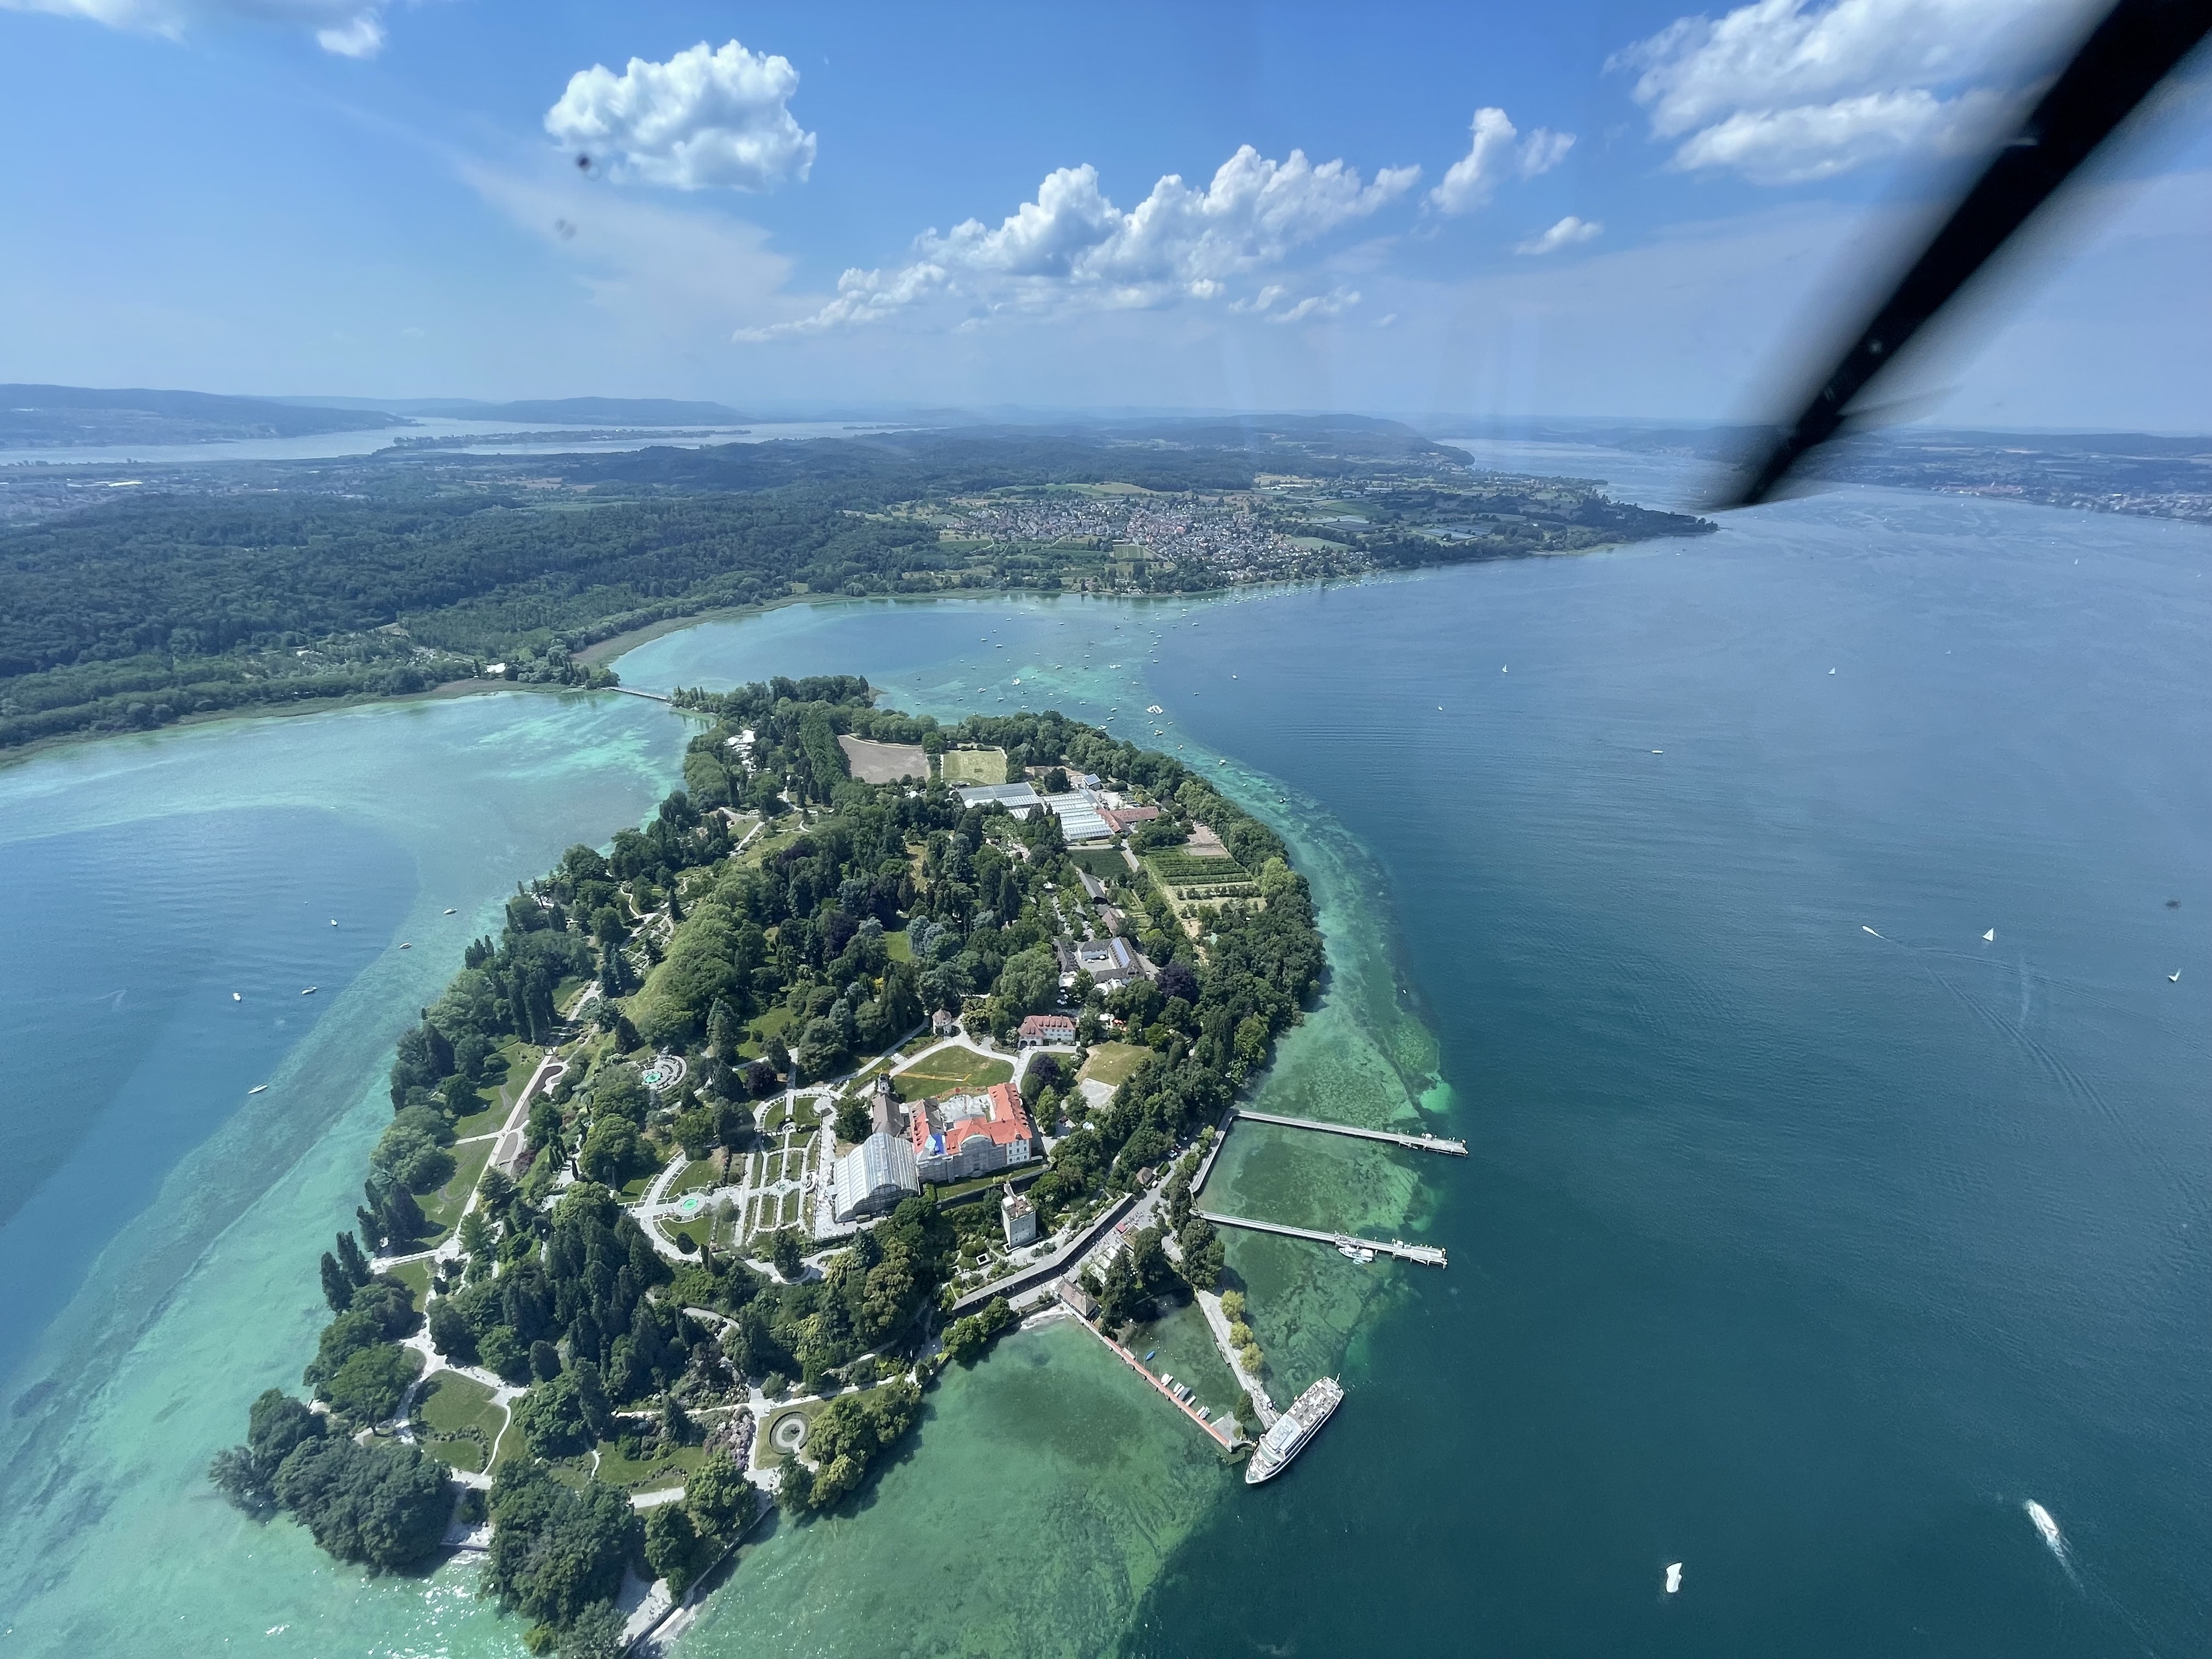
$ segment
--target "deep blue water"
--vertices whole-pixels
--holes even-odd
[[[2212,1637],[2212,1237],[2208,1237],[2212,884],[2212,537],[2203,531],[1860,490],[1745,517],[1702,544],[1437,576],[1196,613],[1166,635],[1158,698],[1197,738],[1329,804],[1388,869],[1410,981],[1437,1030],[1474,1157],[1435,1181],[1455,1263],[1375,1329],[1345,1419],[1312,1453],[1303,1500],[1224,1510],[1154,1596],[1135,1646],[1146,1652],[2069,1654],[2203,1651]],[[2023,1516],[2033,1498],[2058,1517],[2072,1559],[2055,1559]],[[1686,1564],[1680,1595],[1659,1594],[1670,1560]],[[1219,1593],[1267,1574],[1266,1595]]]

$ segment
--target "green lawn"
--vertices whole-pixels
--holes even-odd
[[[942,757],[942,779],[950,786],[973,786],[1001,784],[1007,781],[1006,750],[1004,749],[949,750]]]
[[[495,1403],[492,1390],[474,1379],[448,1370],[436,1373],[426,1382],[415,1407],[419,1438],[425,1450],[457,1468],[480,1473],[485,1468],[507,1418],[505,1408]]]
[[[911,1101],[951,1092],[978,1090],[1011,1080],[1013,1068],[1010,1061],[978,1054],[966,1048],[952,1048],[927,1057],[911,1068],[893,1075],[893,1087],[902,1100]]]
[[[889,956],[892,961],[908,962],[913,961],[911,942],[908,932],[903,928],[885,933],[884,940]]]
[[[711,1224],[711,1217],[703,1213],[694,1219],[679,1223],[665,1217],[656,1218],[654,1224],[672,1243],[688,1238],[696,1249],[704,1243]]]
[[[682,1485],[684,1477],[703,1462],[706,1452],[700,1447],[678,1447],[667,1449],[662,1455],[638,1462],[623,1456],[617,1442],[611,1440],[600,1443],[600,1455],[594,1478],[630,1493]]]
[[[1117,1085],[1127,1079],[1141,1060],[1153,1051],[1146,1047],[1121,1042],[1104,1042],[1093,1047],[1079,1075],[1083,1079],[1093,1079],[1112,1085]]]
[[[495,1097],[504,1091],[478,1091],[479,1097],[491,1101],[483,1109],[457,1121],[454,1131],[459,1138],[466,1139],[497,1132],[502,1127],[509,1108]]]
[[[1103,879],[1129,873],[1127,862],[1119,850],[1109,848],[1085,848],[1070,851],[1067,855],[1079,867],[1092,876]]]
[[[392,1276],[407,1285],[414,1296],[418,1310],[428,1302],[432,1264],[425,1258],[399,1264],[390,1270]]]
[[[456,1146],[451,1149],[457,1163],[455,1174],[441,1189],[422,1199],[421,1206],[425,1216],[436,1229],[446,1230],[457,1225],[469,1195],[474,1189],[497,1142],[486,1139]]]
[[[708,1188],[715,1185],[721,1178],[717,1170],[715,1160],[711,1158],[689,1162],[670,1187],[669,1194],[672,1198],[687,1192]]]

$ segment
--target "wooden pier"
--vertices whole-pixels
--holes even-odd
[[[1463,1140],[1423,1134],[1408,1133],[1322,1121],[1316,1121],[1238,1109],[1234,1116],[1249,1121],[1287,1127],[1310,1130],[1385,1142],[1409,1149],[1463,1157],[1468,1155],[1468,1146]]]
[[[1312,1241],[1339,1248],[1364,1249],[1406,1261],[1438,1267],[1447,1266],[1446,1252],[1442,1247],[1409,1243],[1399,1239],[1387,1242],[1199,1210],[1193,1212],[1218,1226],[1230,1226]]]

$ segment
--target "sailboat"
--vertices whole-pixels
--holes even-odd
[[[1984,942],[1994,942],[1996,935],[1994,928],[1989,930],[1982,936]]]
[[[2177,970],[2168,975],[2169,981],[2177,983],[2181,976],[2180,971]]]

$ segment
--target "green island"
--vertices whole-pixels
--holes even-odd
[[[710,1581],[770,1507],[798,1520],[854,1508],[875,1464],[915,1427],[941,1367],[975,1362],[1029,1304],[1059,1298],[1107,1335],[1223,1283],[1223,1243],[1190,1201],[1194,1174],[1233,1101],[1318,988],[1324,954],[1308,890],[1279,838],[1180,763],[1050,713],[939,723],[880,708],[864,678],[826,677],[678,695],[703,727],[687,748],[683,788],[603,851],[580,845],[508,900],[501,933],[471,943],[459,974],[399,1043],[390,1078],[393,1116],[371,1155],[356,1221],[319,1260],[330,1315],[297,1397],[272,1389],[251,1404],[245,1441],[215,1457],[210,1479],[250,1513],[290,1516],[331,1556],[380,1571],[419,1571],[457,1547],[482,1553],[482,1593],[516,1616],[532,1652],[611,1656]],[[1220,1297],[1226,1370],[1257,1389],[1263,1362],[1233,1286]],[[942,775],[949,755],[990,754],[1006,783],[962,789]],[[1257,1424],[1249,1392],[1211,1433],[1229,1455]],[[848,757],[907,754],[903,779],[863,781]],[[1176,860],[1218,865],[1224,879],[1190,884]],[[1109,830],[1071,852],[1062,820]]]
[[[981,591],[1175,594],[1449,562],[1574,552],[1610,544],[1710,532],[1705,520],[1613,501],[1595,482],[1476,472],[1466,455],[1389,421],[1277,418],[1249,429],[1191,421],[1065,429],[958,429],[611,454],[502,457],[394,447],[364,459],[73,471],[69,489],[34,476],[0,479],[0,751],[79,734],[147,729],[236,709],[276,709],[506,682],[556,687],[612,684],[593,647],[671,621],[818,595],[890,596]]]

